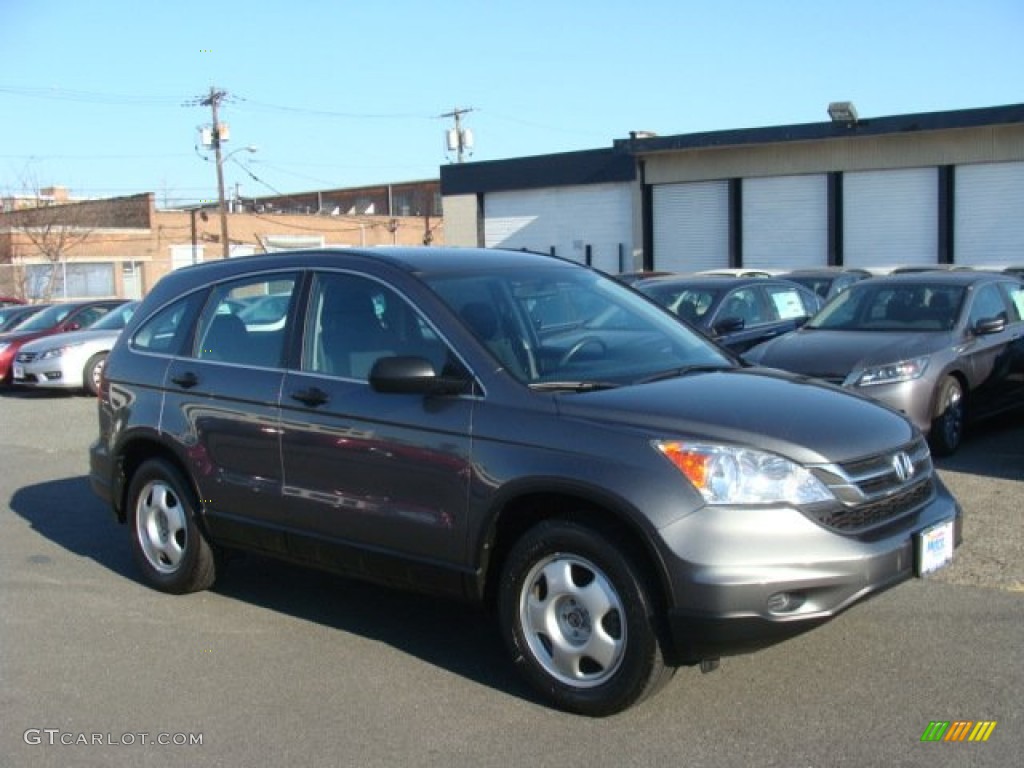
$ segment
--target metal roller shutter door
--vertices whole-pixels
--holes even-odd
[[[919,168],[845,173],[843,179],[843,237],[844,265],[858,267],[936,264],[938,256],[938,173],[936,168]]]
[[[955,169],[954,216],[954,259],[956,263],[970,265],[1018,265],[1024,263],[1024,162],[1008,162],[960,166]]]
[[[743,242],[743,266],[785,270],[808,267],[821,267],[827,263],[828,239],[828,205],[827,176],[809,175],[744,179],[742,188]]]
[[[729,220],[728,181],[716,181],[658,185],[653,188],[653,231],[654,269],[681,272],[688,272],[727,267],[729,263]]]
[[[485,197],[484,241],[486,246],[549,252],[554,246],[556,255],[585,263],[587,245],[591,248],[591,265],[613,273],[619,271],[620,250],[627,260],[632,252],[632,200],[629,185],[598,184],[594,185],[492,193]]]

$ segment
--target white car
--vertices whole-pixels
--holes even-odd
[[[19,351],[13,366],[13,384],[20,386],[80,390],[96,395],[101,373],[110,349],[138,306],[138,302],[128,302],[109,312],[88,328],[47,336],[25,344]]]

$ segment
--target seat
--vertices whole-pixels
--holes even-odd
[[[217,314],[210,325],[200,349],[198,357],[204,359],[231,362],[244,362],[246,354],[249,350],[249,336],[248,331],[244,323],[236,314]]]
[[[908,292],[901,292],[893,295],[890,299],[886,306],[885,314],[886,320],[902,324],[909,323],[915,319],[914,298],[912,294]]]
[[[366,380],[374,363],[381,357],[395,354],[396,344],[379,320],[372,297],[368,292],[357,289],[335,287],[331,286],[325,293],[321,315],[321,362],[316,366],[318,370],[340,376]]]
[[[935,292],[931,296],[928,302],[927,309],[927,315],[930,322],[940,329],[950,327],[952,323],[951,311],[952,307],[948,294],[944,292]]]
[[[482,302],[469,302],[460,309],[460,316],[475,336],[486,346],[502,365],[520,379],[526,379],[526,371],[516,355],[510,339],[502,333],[500,319],[495,309],[489,304]]]

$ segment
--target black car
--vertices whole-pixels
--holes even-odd
[[[132,554],[148,584],[178,594],[212,586],[227,550],[248,550],[393,585],[494,607],[512,659],[547,700],[570,711],[598,716],[618,712],[657,690],[680,664],[714,669],[720,656],[756,650],[821,624],[868,595],[947,564],[960,537],[961,510],[932,468],[927,444],[909,421],[885,407],[787,374],[746,367],[657,305],[597,271],[553,257],[514,251],[379,248],[288,252],[213,262],[174,271],[154,286],[109,354],[98,395],[99,436],[90,449],[91,485],[130,529]],[[260,296],[287,296],[274,315],[249,324],[233,310]]]
[[[690,276],[676,275],[645,279],[633,283],[634,287],[734,352],[740,353],[767,340],[796,329],[821,307],[822,301],[814,292],[791,282],[769,277]]]
[[[868,270],[849,267],[821,267],[796,270],[780,274],[778,277],[795,282],[817,293],[824,302],[828,300],[857,282],[872,276]]]

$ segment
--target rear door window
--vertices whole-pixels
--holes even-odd
[[[289,329],[289,311],[298,281],[297,274],[275,274],[249,278],[216,286],[208,299],[198,326],[194,355],[198,359],[264,367],[281,367],[286,335]]]

